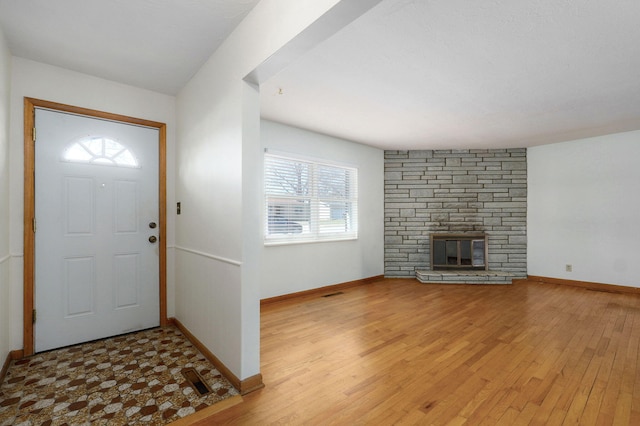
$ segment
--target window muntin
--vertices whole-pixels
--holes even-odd
[[[63,161],[80,163],[115,166],[136,168],[140,167],[138,161],[132,152],[127,148],[117,141],[104,137],[88,137],[77,141],[66,148],[63,154]]]
[[[295,242],[304,242],[349,239],[357,239],[357,169],[265,153],[265,243],[269,244]]]

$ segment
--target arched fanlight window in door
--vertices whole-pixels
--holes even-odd
[[[126,167],[136,168],[140,166],[134,154],[127,148],[117,141],[104,137],[88,137],[77,141],[66,148],[63,156],[63,160],[71,162]]]

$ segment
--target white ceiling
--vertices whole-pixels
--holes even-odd
[[[520,147],[640,128],[640,0],[385,0],[348,27],[282,71],[261,87],[263,117],[388,149]]]
[[[640,0],[383,0],[379,5],[261,85],[262,114],[265,118],[387,149],[413,149],[523,147],[640,128]],[[14,55],[169,94],[177,93],[258,0],[0,0],[0,23]]]
[[[234,28],[260,0],[0,0],[0,25],[4,31],[11,51],[14,55],[167,94],[177,94]]]

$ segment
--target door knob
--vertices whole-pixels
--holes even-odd
[[[149,228],[153,229],[157,227],[155,226],[157,226],[155,222],[150,222],[149,224]]]
[[[155,243],[157,241],[157,237],[155,236],[150,236],[148,239],[150,243]]]

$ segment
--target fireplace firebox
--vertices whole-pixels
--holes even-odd
[[[431,234],[430,239],[431,270],[488,270],[488,246],[486,234]]]

